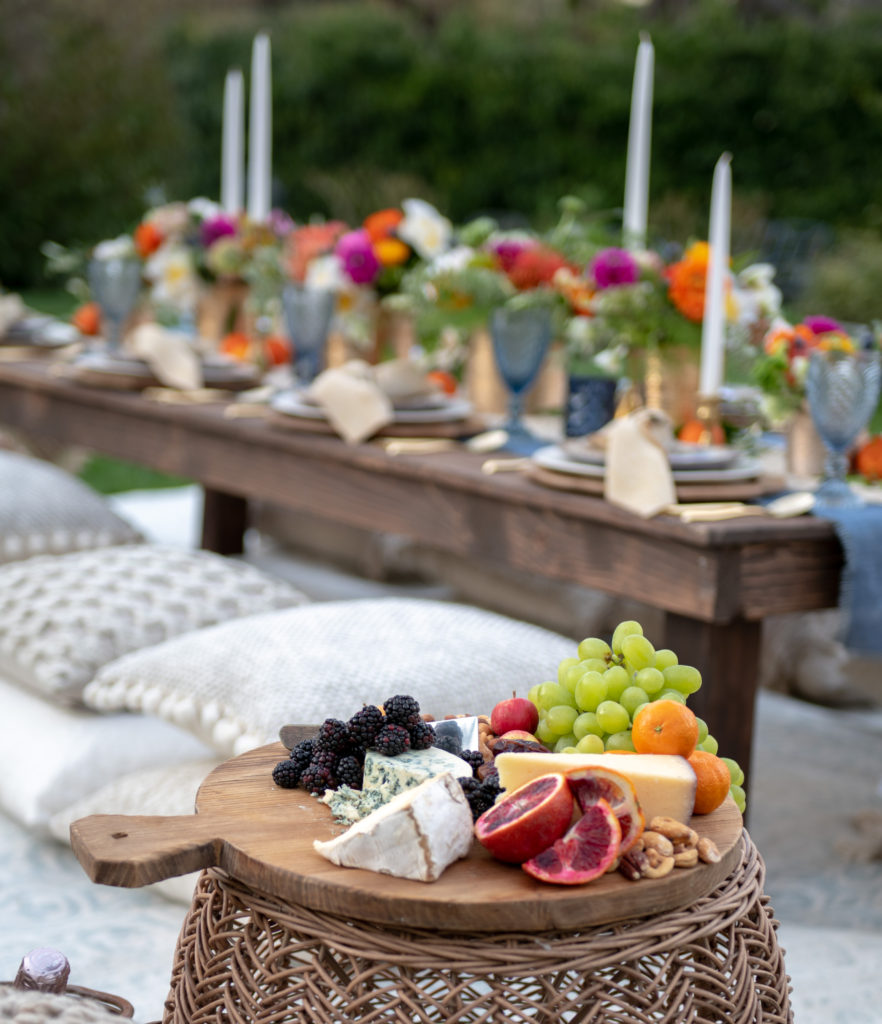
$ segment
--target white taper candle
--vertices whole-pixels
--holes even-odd
[[[628,249],[645,249],[647,232],[654,66],[654,49],[648,33],[641,33],[635,65],[631,103],[626,170],[623,224],[623,242]]]
[[[718,160],[714,170],[711,201],[709,235],[709,258],[702,329],[699,391],[701,395],[710,396],[717,394],[723,381],[725,346],[725,284],[729,271],[731,203],[731,154],[725,152]]]
[[[267,33],[259,33],[252,42],[251,85],[249,112],[248,195],[247,217],[254,222],[266,222],[271,205],[272,157],[272,101],[270,51],[270,41]]]
[[[234,216],[240,214],[244,207],[244,89],[242,70],[235,69],[227,72],[224,91],[222,138],[221,181],[221,205],[226,213]]]

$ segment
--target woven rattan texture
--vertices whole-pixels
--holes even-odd
[[[163,1024],[307,1024],[469,1024],[505,1022],[604,1024],[751,1024],[792,1024],[788,980],[772,914],[763,891],[764,865],[746,832],[742,864],[713,894],[684,909],[662,915],[570,933],[456,935],[385,927],[326,915],[286,904],[241,885],[215,869],[202,874],[178,943]]]

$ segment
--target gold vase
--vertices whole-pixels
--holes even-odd
[[[803,405],[794,415],[788,425],[786,435],[786,466],[788,473],[801,477],[813,477],[823,475],[826,456],[826,450],[807,408]]]
[[[695,353],[687,345],[665,348],[663,355],[659,348],[647,349],[645,356],[643,378],[643,388],[646,407],[665,411],[676,428],[696,416],[699,370]]]

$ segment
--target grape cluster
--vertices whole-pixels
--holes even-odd
[[[288,759],[277,764],[272,773],[275,783],[283,788],[301,788],[317,797],[344,784],[359,790],[363,783],[363,768],[367,749],[373,749],[390,756],[396,756],[409,749],[426,749],[434,743],[434,729],[421,719],[419,704],[414,698],[406,695],[395,695],[384,702],[383,708],[367,704],[346,722],[333,718],[325,719],[314,737],[300,743],[291,751]]]
[[[540,718],[535,737],[556,752],[598,753],[617,750],[635,750],[630,730],[635,717],[645,704],[659,700],[674,700],[686,705],[688,697],[702,686],[700,671],[691,666],[680,664],[677,655],[670,649],[656,649],[644,635],[642,626],[633,619],[617,624],[609,643],[597,637],[586,638],[578,645],[577,656],[563,659],[559,664],[557,681],[542,682],[531,688],[527,695],[539,711]],[[732,797],[743,814],[745,806],[744,775],[739,766],[729,758],[722,758],[730,772]],[[699,732],[698,749],[717,754],[718,744],[703,720],[698,719]]]

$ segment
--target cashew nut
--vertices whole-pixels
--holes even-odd
[[[656,865],[650,863],[643,872],[643,877],[653,879],[662,878],[669,874],[674,868],[674,856],[660,857]]]
[[[721,859],[721,855],[719,850],[715,843],[708,837],[703,837],[699,839],[697,846],[697,852],[699,857],[703,862],[712,864],[719,863]]]
[[[656,851],[663,856],[671,856],[674,852],[674,847],[671,841],[660,833],[652,830],[643,832],[643,847],[646,851],[651,849]]]
[[[672,818],[663,816],[655,816],[649,824],[649,830],[660,833],[673,842],[686,842],[690,845],[697,845],[698,834],[687,825]]]
[[[693,867],[698,863],[699,855],[696,847],[689,847],[673,855],[674,866],[678,868],[689,868]]]

